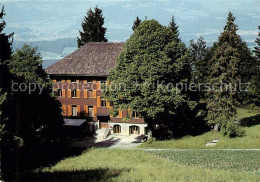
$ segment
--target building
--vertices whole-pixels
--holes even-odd
[[[128,115],[128,111],[118,111],[118,116],[114,117],[110,115],[110,111],[112,103],[110,103],[104,99],[102,95],[101,86],[108,84],[106,80],[110,69],[115,66],[117,57],[124,47],[124,43],[89,43],[52,65],[45,69],[47,73],[53,81],[57,95],[57,99],[61,102],[62,106],[63,116],[67,118],[77,119],[82,118],[86,118],[93,131],[99,128],[107,128],[111,129],[111,133],[119,133],[125,135],[129,135],[133,134],[140,135],[146,134],[146,125],[143,120],[136,112],[132,112],[131,120],[125,121],[121,120]]]

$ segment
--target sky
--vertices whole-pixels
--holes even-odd
[[[138,15],[143,21],[146,15],[148,19],[155,19],[164,25],[168,25],[173,15],[179,27],[181,39],[186,43],[192,39],[196,39],[202,35],[209,44],[215,41],[225,25],[228,12],[231,11],[236,17],[236,24],[238,24],[240,30],[238,32],[246,42],[250,43],[254,42],[258,32],[258,27],[260,20],[260,0],[0,0],[0,3],[5,6],[6,15],[5,18],[7,25],[5,31],[6,33],[15,32],[15,40],[35,41],[44,40],[55,40],[63,38],[75,38],[79,35],[78,31],[81,27],[81,23],[88,9],[97,5],[103,10],[103,14],[105,18],[105,27],[108,29],[106,35],[109,41],[116,42],[121,42],[126,41],[133,32],[132,26],[134,20]]]

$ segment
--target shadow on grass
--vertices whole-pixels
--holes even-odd
[[[97,147],[107,148],[114,145],[118,142],[118,139],[116,140],[111,139],[99,142],[96,142],[96,138],[94,137],[93,139],[87,140],[74,139],[73,143],[71,144],[66,143],[50,146],[52,145],[40,145],[36,149],[36,147],[32,150],[30,150],[26,149],[21,151],[20,155],[21,169],[30,170],[42,167],[47,167],[55,164],[61,160],[69,157],[81,155],[83,151],[86,151],[93,147],[99,148]]]
[[[83,182],[89,181],[93,182],[98,181],[111,181],[122,173],[122,172],[129,171],[128,169],[115,169],[102,168],[98,169],[85,170],[73,171],[69,171],[49,172],[27,173],[20,174],[19,177],[12,176],[10,177],[11,181],[32,182],[38,181],[45,182],[54,181],[67,182],[71,182],[73,181],[78,182],[85,181]]]
[[[248,127],[260,124],[260,114],[253,116],[240,119],[239,122],[240,125],[243,126]]]

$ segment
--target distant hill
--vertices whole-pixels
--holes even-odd
[[[33,46],[37,46],[39,51],[43,51],[52,53],[61,54],[62,54],[64,48],[67,47],[77,47],[77,43],[76,38],[63,38],[65,39],[60,39],[53,41],[36,41],[32,42],[28,41],[20,41],[14,40],[13,47],[14,50],[18,49],[16,48],[21,48],[24,44],[28,44]]]
[[[42,65],[44,69],[50,66],[60,60],[58,59],[54,59],[52,60],[43,60],[43,64]]]

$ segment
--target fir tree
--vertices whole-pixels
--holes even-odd
[[[80,34],[80,38],[77,38],[78,46],[79,47],[83,46],[84,45],[89,42],[107,42],[107,40],[105,36],[106,30],[107,29],[103,27],[104,23],[104,16],[103,18],[102,10],[97,7],[95,7],[93,12],[91,8],[90,8],[87,13],[87,16],[84,17],[84,19],[82,23],[82,27],[83,31],[79,31]]]
[[[178,28],[179,28],[175,22],[175,19],[173,15],[171,21],[169,24],[169,26],[175,36],[176,41],[180,41],[179,35],[179,31]]]
[[[122,89],[108,89],[105,93],[109,101],[113,102],[113,108],[115,112],[119,109],[124,110],[130,109],[131,111],[135,111],[141,114],[148,125],[149,129],[154,130],[156,124],[167,126],[168,129],[172,129],[177,124],[184,122],[185,114],[189,112],[195,103],[190,101],[186,93],[174,86],[178,83],[188,83],[190,76],[190,70],[187,70],[186,64],[189,60],[189,55],[184,43],[175,41],[175,35],[169,27],[164,27],[154,20],[145,20],[135,31],[126,42],[124,50],[122,51],[117,60],[116,67],[110,71],[108,79],[111,83],[110,88],[122,85]]]
[[[238,31],[237,25],[234,24],[235,18],[232,13],[228,13],[227,23],[218,39],[211,62],[212,64],[210,68],[210,78],[209,80],[211,88],[207,94],[208,112],[207,120],[209,124],[214,124],[216,130],[220,126],[224,134],[233,137],[242,133],[234,123],[236,119],[236,112],[235,103],[237,98],[238,92],[238,86],[241,79],[241,73],[239,67],[241,64],[241,54],[239,50],[239,46],[240,38],[236,33],[237,29]]]
[[[2,6],[0,13],[0,20],[2,20],[2,22],[0,24],[0,34],[2,32],[5,27],[6,23],[3,19],[3,17],[5,14],[4,10],[4,6]]]
[[[136,19],[133,24],[132,29],[133,31],[141,24],[142,20],[140,19],[139,18],[137,15]]]
[[[256,46],[255,46],[253,51],[255,55],[255,60],[256,64],[255,65],[255,70],[256,68],[255,74],[251,75],[252,77],[251,85],[250,89],[251,95],[251,100],[258,106],[260,106],[260,32],[259,32],[255,42],[256,42]],[[260,26],[258,26],[259,31],[260,30]]]
[[[4,30],[6,24],[3,18],[5,14],[4,9],[4,7],[2,7],[0,13],[0,129],[0,143],[1,147],[0,154],[1,158],[0,175],[0,180],[2,180],[2,170],[6,167],[6,163],[3,162],[7,160],[11,161],[10,160],[10,158],[6,159],[7,155],[5,154],[9,153],[13,153],[10,146],[14,145],[15,142],[14,139],[15,134],[11,131],[10,130],[6,124],[10,122],[10,117],[14,114],[9,112],[11,108],[10,106],[11,90],[11,75],[8,68],[6,61],[11,58],[12,50],[12,35],[14,34],[7,35],[1,32]]]
[[[191,59],[191,63],[193,68],[193,80],[197,83],[205,83],[209,74],[209,61],[208,63],[209,57],[209,48],[207,47],[203,37],[201,37],[196,41],[198,42],[194,42],[192,39],[190,42],[189,50]]]
[[[256,46],[254,48],[253,52],[254,52],[256,57],[259,59],[260,59],[260,26],[258,26],[259,31],[258,36],[258,38],[257,36],[255,43],[256,41]]]

